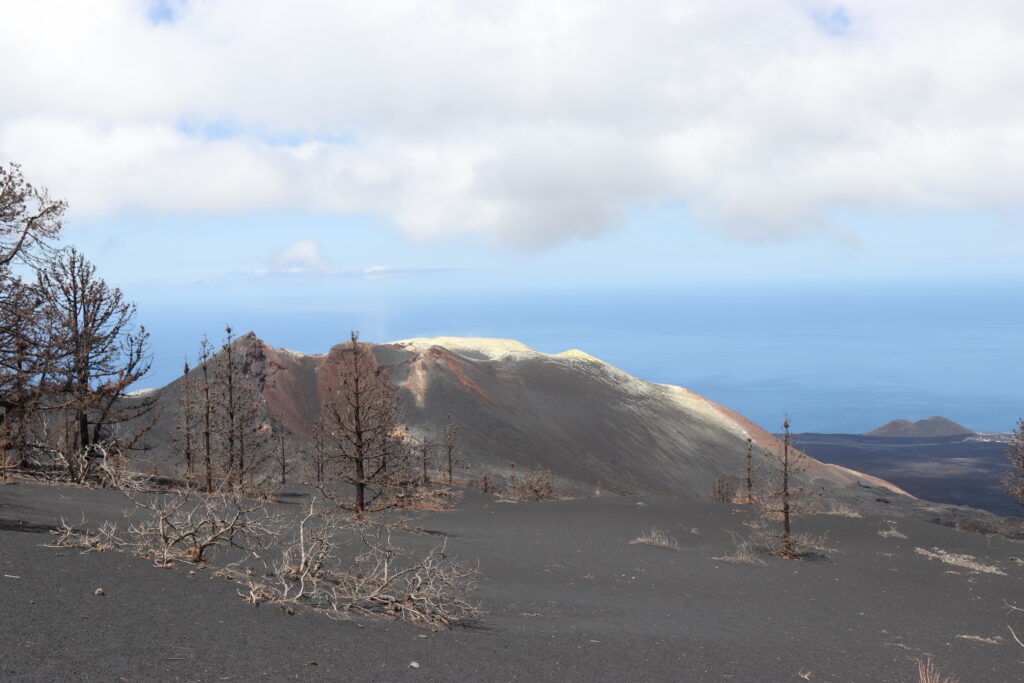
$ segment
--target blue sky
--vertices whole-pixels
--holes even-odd
[[[225,321],[257,332],[272,344],[319,352],[357,328],[373,342],[427,334],[511,336],[549,352],[578,346],[641,376],[698,389],[769,426],[784,408],[811,430],[862,431],[888,419],[945,413],[978,429],[1008,429],[1020,413],[1016,349],[1024,339],[1013,318],[1024,256],[1024,9],[1017,3],[779,1],[720,3],[517,2],[485,7],[455,2],[305,3],[105,1],[25,3],[0,9],[0,60],[20,67],[0,74],[0,162],[20,161],[27,177],[71,202],[65,235],[136,302],[155,342],[154,384],[167,381],[204,331],[216,340]]]

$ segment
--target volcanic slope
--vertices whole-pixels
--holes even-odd
[[[903,419],[893,420],[865,434],[865,436],[876,437],[905,438],[920,438],[973,435],[974,432],[946,418],[939,416],[935,416],[913,422]]]
[[[781,450],[775,437],[727,408],[683,388],[646,382],[576,349],[558,354],[543,354],[513,340],[438,337],[369,345],[399,391],[405,423],[413,438],[428,437],[437,445],[449,420],[459,427],[459,458],[463,477],[486,473],[500,480],[528,468],[545,467],[554,474],[559,487],[574,493],[592,493],[596,488],[621,493],[669,494],[697,500],[705,498],[715,477],[722,474],[739,475],[743,470],[748,435],[754,442],[755,465]],[[335,346],[325,355],[304,355],[271,347],[250,333],[235,341],[247,371],[255,377],[266,400],[270,420],[301,441],[310,438],[324,386],[329,386],[342,346]],[[808,458],[806,471],[798,476],[816,489],[846,490],[857,496],[873,497],[880,489],[887,495],[904,493],[885,481]],[[173,420],[181,379],[159,391],[164,414],[151,439],[161,451],[173,432]]]

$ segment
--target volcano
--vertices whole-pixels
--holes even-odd
[[[748,438],[752,440],[755,464],[762,466],[780,452],[781,444],[774,436],[730,409],[681,387],[643,381],[578,349],[547,355],[514,340],[442,337],[403,340],[369,346],[399,392],[405,426],[411,436],[440,444],[445,424],[456,424],[459,431],[459,459],[465,477],[484,475],[501,480],[523,469],[542,467],[552,472],[560,489],[585,495],[595,491],[670,495],[704,500],[714,479],[721,474],[738,475],[743,471]],[[282,427],[296,444],[311,438],[330,357],[342,351],[339,344],[326,354],[308,355],[272,347],[249,332],[234,342],[265,399],[269,421]],[[880,479],[808,458],[799,479],[818,490],[880,488],[891,494],[906,495],[902,490]],[[150,439],[156,455],[166,459],[181,383],[180,379],[157,391],[164,411]]]

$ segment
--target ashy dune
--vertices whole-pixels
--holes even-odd
[[[60,519],[123,522],[124,501],[116,492],[20,483],[0,488],[0,679],[24,681],[77,680],[154,680],[567,681],[916,681],[916,660],[932,656],[941,670],[966,682],[1020,681],[1024,652],[1009,631],[1024,636],[1024,613],[1007,609],[1007,603],[1024,607],[1024,569],[1020,543],[968,533],[917,520],[884,517],[800,516],[794,520],[795,531],[827,536],[828,552],[797,562],[760,554],[753,565],[723,560],[735,552],[734,537],[746,537],[749,508],[642,494],[534,503],[506,503],[488,495],[468,491],[456,510],[429,514],[416,522],[423,533],[393,532],[409,552],[421,552],[446,540],[448,554],[478,565],[481,575],[474,597],[485,613],[479,622],[434,633],[408,623],[367,619],[335,620],[301,609],[291,616],[273,603],[247,604],[243,587],[216,574],[216,564],[202,567],[179,561],[166,569],[126,552],[44,547]],[[678,550],[632,542],[655,527],[677,541]],[[297,491],[275,507],[296,520],[304,506]]]

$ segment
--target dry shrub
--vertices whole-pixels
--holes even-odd
[[[885,522],[888,526],[888,528],[879,530],[878,535],[885,538],[907,539],[907,536],[901,532],[896,527],[897,523],[892,520],[885,520]]]
[[[72,527],[61,517],[59,526],[50,532],[55,538],[46,547],[74,548],[83,549],[83,552],[102,551],[118,548],[123,545],[123,541],[117,537],[117,526],[110,522],[103,523],[95,533],[84,527],[85,521],[83,517],[79,527]]]
[[[666,532],[656,528],[652,528],[630,542],[632,544],[643,544],[675,550],[680,550],[678,542]]]
[[[792,535],[792,541],[793,545],[798,555],[809,556],[813,555],[826,556],[831,554],[839,553],[838,549],[830,545],[828,539],[828,533],[817,535],[804,532]]]
[[[748,541],[735,532],[729,531],[729,535],[731,536],[734,543],[734,549],[732,553],[725,555],[711,558],[711,559],[736,564],[742,564],[754,566],[764,566],[765,562],[759,557]]]
[[[863,514],[846,503],[832,500],[828,505],[828,509],[824,510],[823,514],[853,518],[862,518]]]
[[[1000,635],[993,638],[975,635],[965,634],[957,634],[956,638],[979,643],[994,645],[999,645],[1006,641]]]
[[[751,541],[760,549],[771,554],[789,559],[806,559],[826,557],[831,553],[836,553],[836,549],[828,545],[828,533],[818,536],[807,533],[791,533],[789,539],[789,545],[792,551],[792,557],[786,557],[786,540],[778,523],[771,511],[766,512],[761,508],[762,514],[758,514],[752,520],[743,523],[751,529]]]
[[[383,525],[370,526],[354,523],[335,514],[336,509],[317,511],[314,500],[294,534],[272,559],[265,559],[263,572],[236,573],[249,590],[238,594],[253,604],[264,601],[280,604],[288,611],[292,605],[304,606],[336,619],[345,618],[354,613],[410,621],[434,630],[476,620],[483,612],[468,596],[476,586],[477,569],[448,556],[445,543],[432,549],[418,558],[392,544],[389,529]],[[357,539],[362,549],[348,565],[341,558],[339,549]]]
[[[218,550],[232,548],[251,553],[266,549],[273,544],[281,522],[278,516],[270,513],[267,500],[256,500],[243,497],[237,490],[200,495],[188,490],[165,493],[142,494],[135,492],[123,491],[132,503],[147,513],[142,520],[129,524],[128,532],[138,553],[147,557],[152,557],[158,566],[168,566],[175,558],[194,563],[206,562]]]
[[[918,683],[959,683],[959,679],[955,677],[948,677],[943,675],[939,669],[935,666],[932,655],[928,655],[924,660],[920,659],[916,659],[918,676]]]
[[[736,488],[736,484],[734,478],[723,473],[714,479],[709,494],[709,500],[712,502],[731,502],[735,496]]]
[[[477,620],[483,613],[469,598],[469,594],[476,586],[477,569],[448,556],[445,543],[432,549],[424,556],[415,558],[391,544],[388,531],[383,527],[377,527],[372,534],[364,531],[360,536],[366,550],[357,556],[352,566],[342,575],[334,593],[336,610],[341,605],[348,611],[412,621],[434,630]]]
[[[406,510],[423,511],[441,511],[450,510],[455,507],[455,501],[463,495],[457,490],[442,486],[435,488],[419,488],[404,496],[399,507]]]
[[[937,559],[944,563],[955,566],[967,569],[975,572],[1006,576],[1006,573],[994,565],[986,565],[977,561],[975,557],[971,555],[950,553],[940,548],[932,548],[930,551],[919,547],[915,547],[915,553],[922,555],[930,559]]]
[[[476,489],[484,493],[492,493],[496,490],[493,478],[487,473],[482,473],[479,478],[471,482],[471,487]]]
[[[517,476],[513,474],[504,492],[505,497],[511,500],[522,501],[532,501],[537,502],[541,501],[558,500],[560,497],[555,488],[553,472],[540,466],[530,470],[525,470]]]
[[[199,564],[230,548],[235,560],[216,573],[245,587],[237,593],[251,603],[270,602],[279,604],[289,613],[294,613],[293,606],[304,606],[340,619],[355,613],[412,621],[433,630],[478,619],[483,613],[468,597],[476,585],[477,569],[448,556],[445,543],[418,557],[390,543],[390,529],[383,524],[369,525],[357,516],[344,515],[337,504],[318,507],[315,498],[296,526],[281,514],[271,514],[267,501],[246,498],[236,489],[204,496],[188,490],[163,493],[143,492],[120,480],[121,491],[138,509],[142,517],[128,526],[129,543],[116,538],[114,525],[102,527],[99,533],[81,532],[63,522],[54,545],[100,550],[110,547],[133,547],[142,555],[155,558],[156,566],[170,566],[175,558]],[[362,549],[352,561],[345,561],[339,550],[357,541]]]

